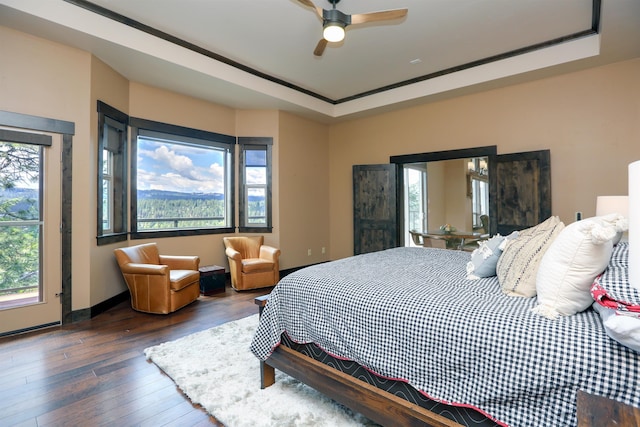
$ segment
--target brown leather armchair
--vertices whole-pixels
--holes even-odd
[[[273,286],[279,281],[279,262],[280,250],[269,246],[263,245],[264,240],[263,236],[224,237],[223,240],[226,250],[225,251],[229,261],[231,280],[232,287],[236,290],[245,290]]]
[[[189,304],[197,299],[200,293],[199,284],[200,273],[198,269],[200,260],[198,256],[175,256],[159,255],[156,243],[150,243],[129,247],[119,248],[114,250],[117,261],[131,294],[131,304],[133,309],[143,312],[161,314],[167,314],[175,311]]]

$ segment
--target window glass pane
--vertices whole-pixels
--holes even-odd
[[[248,200],[247,204],[248,208],[247,223],[252,225],[259,224],[266,224],[266,188],[248,188]]]
[[[110,231],[112,227],[111,224],[111,188],[111,181],[103,178],[103,199],[102,203],[103,207],[103,216],[102,220],[103,226],[103,231]]]
[[[0,220],[4,221],[23,220],[40,220],[39,201],[40,146],[27,144],[0,142]]]
[[[111,154],[108,150],[103,150],[102,173],[105,174],[110,175],[111,173],[111,168],[110,164],[112,159]]]
[[[472,202],[473,226],[478,227],[483,226],[480,217],[483,215],[488,215],[489,186],[487,181],[474,178],[472,180]]]
[[[239,137],[238,141],[240,145],[240,184],[242,197],[239,202],[240,232],[271,232],[271,147],[273,142],[272,138],[246,138]]]
[[[111,182],[112,184],[112,172],[113,156],[111,152],[107,150],[103,150],[103,158],[102,167],[103,171],[102,202],[102,225],[103,232],[111,232],[112,230],[111,220],[113,203],[112,205],[112,196],[113,192]]]
[[[420,231],[424,229],[423,222],[424,216],[423,207],[425,204],[423,200],[424,196],[423,191],[424,186],[423,183],[424,172],[409,168],[407,169],[408,175],[408,214],[409,230],[418,230]]]
[[[167,140],[139,136],[137,150],[137,231],[219,227],[228,227],[226,203],[227,189],[226,171],[228,150],[218,147],[199,146],[174,142]]]
[[[253,150],[249,149],[245,151],[246,159],[246,166],[266,166],[267,162],[266,157],[266,150]]]
[[[127,161],[128,153],[127,128],[128,116],[98,100],[98,112],[99,134],[98,148],[99,152],[97,182],[101,183],[97,193],[98,212],[97,223],[97,244],[102,245],[127,240],[128,223],[127,218],[129,214],[127,192]]]
[[[265,167],[246,167],[245,170],[245,179],[247,185],[252,185],[257,184],[266,185],[267,181],[267,171]]]
[[[40,211],[40,181],[41,147],[36,145],[0,142],[0,249],[0,299],[4,303],[0,306],[19,305],[40,299],[40,236],[42,225]]]

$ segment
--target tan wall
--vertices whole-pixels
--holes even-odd
[[[331,256],[329,215],[330,205],[328,130],[327,126],[283,112],[280,115],[280,153],[279,164],[280,218],[281,228],[280,232],[283,268],[297,267],[328,260]],[[321,253],[324,246],[325,254]],[[311,249],[311,255],[307,254]]]
[[[466,176],[466,162],[463,158],[459,160],[450,160],[445,162],[445,171],[446,193],[445,204],[446,212],[445,221],[459,230],[470,230],[471,218],[471,212],[468,206],[468,199],[466,196],[467,191]],[[434,227],[438,227],[444,224],[430,224]]]
[[[90,206],[89,211],[93,213],[89,218],[91,223],[91,233],[88,237],[88,243],[90,250],[90,278],[89,282],[90,304],[92,306],[121,293],[127,289],[116,263],[113,253],[113,249],[123,245],[123,243],[98,246],[95,238],[97,231],[97,184],[93,178],[94,183],[90,188],[90,192],[86,198],[86,203]],[[90,113],[90,143],[88,149],[88,159],[94,159],[85,163],[89,165],[88,176],[81,179],[92,181],[87,177],[97,177],[97,171],[98,124],[97,101],[99,100],[127,114],[129,109],[129,81],[96,57],[92,57],[91,70],[91,99],[89,107]],[[74,283],[74,290],[82,284]]]
[[[435,229],[438,225],[446,224],[446,207],[444,203],[439,202],[445,198],[445,180],[444,171],[445,161],[440,161],[438,162],[430,162],[427,166],[427,182],[428,188],[427,192],[428,198],[428,225],[430,229]]]
[[[94,165],[86,160],[90,158],[90,80],[91,54],[0,26],[0,110],[67,121],[75,123],[75,134],[73,138],[73,160],[72,255],[73,259],[72,270],[73,285],[72,310],[88,307],[90,303],[89,274],[90,256],[88,249],[91,239],[95,240],[95,210],[91,210],[90,195],[95,194],[94,181],[87,178]]]
[[[585,217],[595,214],[595,200],[597,195],[627,194],[627,168],[629,163],[640,158],[640,59],[620,63],[406,109],[334,125],[330,129],[331,246],[333,259],[351,255],[353,251],[351,169],[353,164],[389,163],[389,156],[492,145],[498,147],[498,154],[545,149],[551,149],[552,212],[566,222],[573,221],[575,211],[582,211]]]
[[[135,82],[130,82],[130,99],[129,110],[130,116],[176,125],[229,135],[235,135],[236,128],[235,113],[234,109],[184,95]]]
[[[467,197],[467,159],[434,161],[427,164],[429,212],[428,222],[429,230],[438,230],[440,226],[448,223],[459,230],[472,230],[472,224],[471,199]]]

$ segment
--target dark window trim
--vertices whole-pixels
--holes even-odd
[[[0,110],[0,125],[4,125],[6,124],[12,127],[28,129],[68,135],[75,135],[75,123],[56,119],[45,118],[24,114]]]
[[[100,246],[120,242],[128,240],[128,230],[120,233],[114,233],[106,234],[101,236],[97,236],[97,245]]]
[[[129,121],[129,116],[125,113],[118,110],[99,100],[97,101],[98,123],[98,152],[97,169],[98,173],[97,180],[97,213],[96,215],[97,245],[100,246],[125,241],[128,239],[127,209],[127,184],[128,180],[127,169],[127,157],[128,147],[127,128]],[[117,203],[122,207],[122,212],[118,222],[123,225],[116,231],[111,233],[103,234],[102,223],[103,214],[102,193],[102,164],[103,160],[102,141],[104,136],[105,118],[111,119],[123,134],[122,148],[123,160],[122,171],[118,179],[122,179],[121,186],[120,199]],[[114,225],[116,213],[114,209]]]
[[[233,146],[236,141],[236,137],[223,134],[170,124],[144,119],[133,117],[131,117],[129,121],[130,126],[135,128],[187,137],[191,138],[195,138],[203,140],[213,140],[220,143],[224,143]]]
[[[7,142],[17,143],[46,146],[52,146],[52,136],[49,135],[20,132],[15,131],[6,129],[0,129],[0,140]]]
[[[125,113],[118,110],[99,100],[97,102],[97,112],[109,117],[117,121],[122,123],[127,127],[129,120],[129,116]]]
[[[228,166],[229,181],[231,185],[231,190],[229,196],[229,216],[230,226],[222,228],[211,228],[189,229],[158,231],[137,231],[137,161],[131,160],[130,199],[130,215],[131,229],[130,236],[131,240],[144,239],[156,239],[160,238],[233,233],[235,229],[235,191],[234,187],[235,177],[235,151],[236,137],[228,135],[154,121],[146,119],[131,117],[129,123],[131,130],[131,159],[137,159],[137,139],[140,130],[144,130],[169,134],[179,137],[196,138],[205,141],[215,141],[208,146],[218,146],[225,143],[228,147],[232,164]]]
[[[273,229],[272,220],[272,156],[273,137],[238,137],[238,145],[240,146],[239,167],[239,190],[241,194],[239,196],[239,232],[243,232],[272,233]],[[266,148],[267,164],[267,196],[266,226],[245,226],[245,199],[244,195],[245,187],[245,183],[244,179],[245,175],[245,159],[244,152],[247,147]]]

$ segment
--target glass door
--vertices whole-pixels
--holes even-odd
[[[2,134],[17,137],[0,140],[0,248],[0,335],[9,332],[27,330],[38,327],[59,324],[61,320],[61,308],[59,296],[61,287],[60,228],[60,161],[61,139],[58,135],[29,134],[22,131],[9,131]]]

